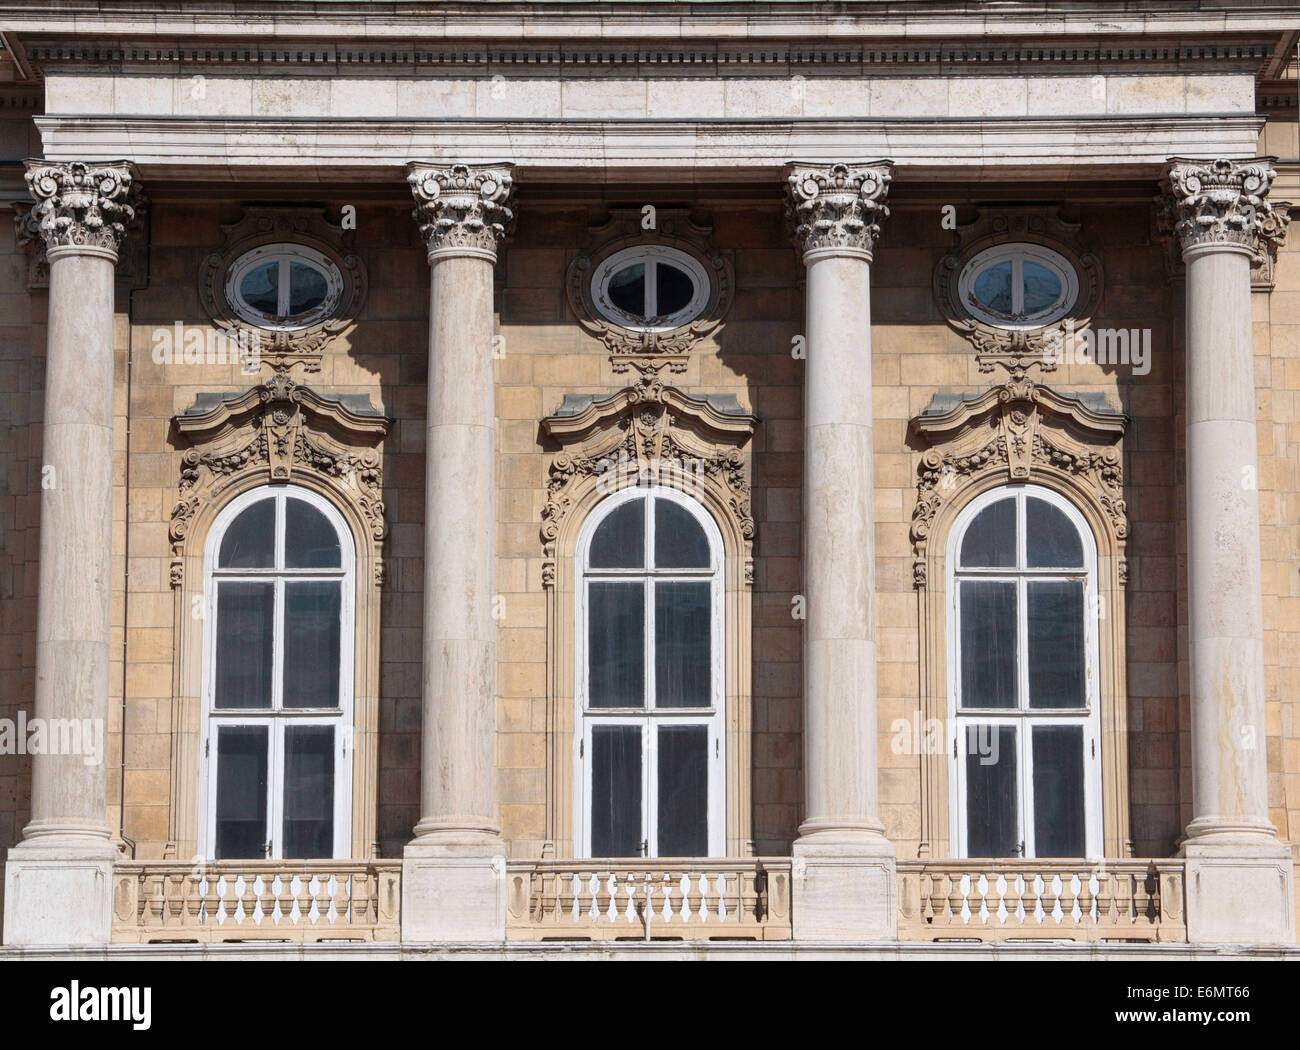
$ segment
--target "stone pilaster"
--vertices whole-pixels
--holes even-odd
[[[505,847],[497,820],[494,788],[496,705],[493,604],[496,512],[493,350],[493,271],[498,248],[511,222],[512,167],[506,164],[478,167],[411,164],[407,178],[417,204],[414,213],[427,244],[431,274],[426,462],[421,817],[405,853],[403,883],[403,939],[421,941],[503,940],[504,936]]]
[[[1255,383],[1253,365],[1250,268],[1277,225],[1266,197],[1275,174],[1267,158],[1242,161],[1174,158],[1168,167],[1167,217],[1185,266],[1188,620],[1193,764],[1193,815],[1182,850],[1187,858],[1188,932],[1191,941],[1246,943],[1295,942],[1290,852],[1268,819],[1261,560],[1259,521]]]
[[[49,310],[45,388],[35,695],[33,716],[44,725],[47,747],[33,758],[31,817],[20,844],[9,852],[6,865],[5,940],[7,944],[98,944],[110,941],[113,848],[106,819],[107,789],[104,751],[109,703],[114,365],[114,269],[127,228],[133,217],[134,171],[128,162],[93,164],[27,161],[26,181],[36,204],[31,214],[49,263]],[[58,754],[48,747],[58,738]]]
[[[806,616],[804,638],[804,772],[806,811],[794,848],[794,918],[796,939],[825,941],[893,938],[896,934],[894,850],[879,818],[876,673],[873,430],[871,370],[870,268],[880,220],[889,215],[885,202],[892,164],[884,162],[856,165],[791,165],[788,176],[789,212],[807,271],[803,539]]]

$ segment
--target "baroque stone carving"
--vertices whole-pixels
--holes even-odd
[[[789,165],[787,177],[787,216],[793,221],[795,241],[804,253],[827,249],[847,249],[871,253],[880,232],[879,221],[890,215],[885,200],[892,177],[892,161],[880,161],[867,164]]]
[[[1063,220],[1055,207],[1011,207],[979,210],[975,220],[954,230],[953,248],[939,260],[934,273],[933,290],[938,307],[950,326],[972,344],[980,372],[992,372],[999,366],[1006,369],[1012,379],[1023,379],[1035,365],[1043,372],[1054,371],[1057,366],[1052,347],[1060,345],[1069,323],[1077,333],[1088,326],[1100,305],[1103,289],[1103,275],[1099,259],[1091,252],[1079,247],[1081,225]],[[1066,319],[1035,329],[1000,328],[974,315],[962,301],[957,287],[964,266],[978,254],[1001,243],[1038,243],[1064,256],[1074,268],[1079,282],[1078,296]]]
[[[745,583],[753,583],[752,547],[756,530],[752,512],[747,463],[743,450],[758,420],[732,400],[695,398],[664,384],[653,369],[635,384],[601,400],[569,394],[561,411],[541,421],[543,432],[562,447],[551,460],[540,534],[544,551],[543,585],[555,586],[556,546],[562,522],[590,484],[606,494],[640,484],[665,484],[699,496],[704,488],[729,515],[743,543]]]
[[[237,223],[222,226],[223,244],[204,257],[199,270],[199,292],[204,308],[216,326],[236,337],[241,330],[254,337],[261,363],[268,365],[276,372],[287,372],[295,364],[302,364],[304,372],[319,372],[322,355],[332,342],[353,328],[367,294],[367,273],[361,257],[355,250],[355,233],[329,221],[323,209],[294,206],[249,208]],[[302,329],[283,330],[258,327],[237,315],[226,297],[225,282],[230,267],[239,257],[260,246],[282,242],[301,244],[321,252],[337,265],[344,285],[335,312]]]
[[[1125,583],[1126,565],[1122,553],[1128,533],[1120,443],[1127,425],[1127,417],[1118,412],[1100,410],[1027,379],[1013,379],[972,398],[962,399],[945,411],[923,413],[910,421],[910,433],[926,446],[918,471],[917,494],[910,530],[914,556],[914,587],[926,587],[928,544],[936,514],[950,500],[957,487],[995,473],[1011,483],[1052,476],[1068,479],[1088,492],[1108,523],[1118,551],[1119,583]]]
[[[79,162],[53,162],[27,160],[25,180],[33,200],[36,230],[48,250],[69,247],[95,249],[116,256],[135,215],[135,202],[139,191],[134,181],[135,167],[126,160],[92,165]]]
[[[1212,160],[1175,158],[1170,161],[1166,174],[1169,185],[1166,203],[1172,217],[1172,233],[1183,251],[1202,245],[1240,245],[1257,257],[1265,252],[1265,244],[1275,244],[1284,235],[1289,216],[1283,217],[1266,198],[1277,172],[1271,166],[1272,158],[1258,158],[1242,161],[1220,158]]]
[[[365,406],[347,405],[342,399],[326,397],[280,373],[238,395],[201,397],[190,410],[173,418],[176,434],[190,446],[183,455],[178,497],[171,514],[169,536],[172,546],[171,583],[174,588],[183,582],[183,555],[186,538],[199,510],[234,484],[254,474],[266,483],[289,482],[297,474],[310,473],[325,481],[332,492],[351,503],[367,526],[377,558],[386,530],[379,447],[392,422]],[[375,585],[382,585],[382,567],[376,569]]]
[[[684,373],[692,348],[718,331],[734,299],[734,276],[729,259],[711,242],[712,227],[694,220],[688,208],[656,208],[654,226],[644,229],[642,208],[611,208],[604,222],[590,228],[586,244],[568,264],[565,285],[569,306],[582,328],[605,345],[615,374],[627,373],[629,369],[658,371],[658,365],[665,362],[673,373]],[[663,246],[680,250],[703,263],[710,282],[709,299],[698,317],[669,331],[649,332],[626,328],[603,316],[594,299],[591,285],[594,272],[605,259],[622,250],[640,246]]]
[[[485,253],[494,258],[512,223],[513,166],[506,164],[483,166],[453,165],[444,167],[413,163],[408,165],[407,181],[416,202],[413,212],[430,257],[439,252],[467,251]]]

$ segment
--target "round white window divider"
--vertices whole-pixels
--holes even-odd
[[[305,329],[326,320],[336,312],[344,290],[342,273],[336,263],[322,252],[304,245],[286,242],[262,245],[239,256],[229,267],[224,288],[226,300],[237,316],[255,326],[267,330],[292,331]],[[301,299],[311,303],[295,307],[294,267],[307,270],[319,279],[320,290],[302,289]],[[258,305],[248,300],[261,291],[261,301]],[[261,289],[256,288],[259,279],[263,285]]]
[[[978,253],[965,264],[958,278],[958,293],[962,307],[974,317],[998,328],[1010,330],[1030,330],[1047,326],[1067,316],[1077,303],[1079,296],[1079,278],[1074,267],[1065,256],[1043,245],[1019,242],[999,245]],[[988,301],[995,292],[1011,301],[998,304]]]
[[[708,305],[712,289],[707,269],[699,260],[680,250],[664,246],[654,245],[626,248],[603,259],[594,269],[590,287],[592,300],[600,314],[607,320],[628,330],[651,332],[667,332],[687,324],[701,316]],[[692,292],[686,303],[666,313],[660,311],[666,299],[671,306],[670,291],[661,285],[663,267],[688,278]],[[638,315],[618,305],[611,296],[611,283],[629,271],[634,273],[623,285],[625,295],[640,296],[643,305]],[[640,292],[635,291],[637,279],[634,268],[640,266]]]

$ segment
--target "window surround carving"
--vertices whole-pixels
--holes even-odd
[[[653,379],[645,379],[604,399],[568,394],[560,411],[540,421],[542,431],[553,447],[540,532],[548,618],[547,741],[547,809],[543,856],[574,856],[575,838],[576,555],[579,538],[592,511],[608,496],[641,484],[677,489],[694,498],[712,518],[723,539],[725,805],[725,846],[728,856],[752,855],[751,770],[751,609],[755,528],[750,506],[749,467],[744,449],[758,421],[731,398],[695,398]]]
[[[920,620],[921,719],[946,721],[949,701],[948,650],[947,540],[959,514],[981,494],[1009,484],[1034,484],[1063,495],[1085,520],[1096,542],[1103,817],[1102,843],[1105,856],[1132,856],[1129,820],[1125,624],[1127,514],[1123,491],[1122,441],[1128,421],[1124,413],[1095,407],[1027,379],[1011,379],[978,395],[930,410],[910,420],[909,433],[921,451],[917,477],[917,497],[912,516],[913,574]],[[940,753],[919,755],[922,788],[920,856],[949,857],[949,759],[945,749]]]
[[[356,555],[353,682],[352,857],[377,857],[377,800],[380,595],[383,581],[382,546],[386,531],[380,446],[392,422],[362,403],[324,396],[277,373],[269,382],[228,396],[201,396],[190,410],[173,418],[173,431],[180,445],[188,445],[181,457],[177,500],[171,513],[171,581],[174,597],[173,736],[167,857],[185,859],[197,855],[203,659],[204,556],[208,535],[223,509],[242,494],[264,486],[291,483],[323,497],[341,515],[351,533]]]

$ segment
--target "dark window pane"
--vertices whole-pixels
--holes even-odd
[[[658,855],[664,857],[708,857],[708,731],[706,726],[661,726],[658,731]]]
[[[268,730],[265,726],[220,726],[217,730],[216,752],[217,760],[216,778],[215,860],[262,858],[266,856],[267,826]]]
[[[643,855],[641,784],[641,728],[634,726],[594,726],[592,730],[591,767],[592,799],[591,822],[592,857],[638,857]]]
[[[289,568],[301,568],[342,567],[342,556],[338,534],[327,518],[318,510],[304,500],[289,498],[286,503],[285,550],[285,565]]]
[[[1084,857],[1086,850],[1084,786],[1083,728],[1079,726],[1036,726],[1032,728],[1035,854],[1039,857]]]
[[[275,499],[269,498],[260,500],[241,512],[229,526],[224,534],[219,553],[218,564],[219,568],[274,568],[275,522]]]
[[[1038,263],[1027,260],[1023,261],[1024,298],[1024,314],[1031,315],[1046,310],[1058,301],[1062,292],[1061,280],[1057,274]]]
[[[963,537],[960,555],[960,565],[967,567],[1014,567],[1016,563],[1016,504],[1014,499],[1008,498],[993,503],[980,512],[968,527]]]
[[[1031,581],[1027,585],[1029,669],[1029,703],[1034,708],[1085,707],[1084,587],[1082,581]]]
[[[978,274],[973,283],[973,293],[977,303],[989,311],[1005,316],[1010,316],[1013,310],[1012,289],[1012,262],[1004,261],[987,267]]]
[[[314,707],[337,707],[339,703],[341,581],[292,581],[285,584],[284,613],[283,706],[287,708]]]
[[[694,284],[689,274],[675,266],[661,262],[657,264],[657,315],[664,318],[685,308],[694,296]]]
[[[644,583],[640,581],[591,581],[588,586],[588,621],[589,707],[643,707],[645,702],[644,667]]]
[[[1018,822],[1016,728],[1012,726],[968,726],[961,738],[965,742],[966,782],[967,855],[971,857],[1011,857],[1020,855],[1020,837]]]
[[[290,276],[289,303],[289,316],[294,317],[307,312],[319,306],[326,299],[328,288],[326,278],[324,274],[312,267],[299,262],[291,262],[289,266]]]
[[[226,581],[218,582],[217,602],[215,688],[214,707],[219,708],[267,708],[271,707],[272,640],[274,613],[274,584],[269,581]]]
[[[282,857],[291,858],[326,858],[334,856],[334,728],[329,726],[290,726],[285,729],[285,748]]]
[[[644,319],[646,315],[645,292],[645,267],[643,263],[636,263],[622,268],[612,275],[607,284],[607,293],[610,300],[617,308],[637,319]]]
[[[960,581],[961,706],[969,708],[1017,707],[1016,585],[1009,581]]]
[[[655,649],[656,707],[710,707],[711,637],[710,608],[711,584],[707,582],[660,582],[655,587]]]
[[[271,318],[276,318],[278,311],[278,262],[268,262],[248,272],[240,281],[240,294],[247,305]]]
[[[621,505],[607,515],[598,527],[591,541],[588,563],[591,568],[644,568],[644,519],[645,515],[644,498],[635,498]]]
[[[1050,567],[1083,568],[1083,549],[1078,530],[1062,511],[1043,500],[1030,498],[1026,500],[1027,562],[1029,567]]]
[[[660,498],[655,500],[655,566],[659,568],[708,568],[710,564],[710,552],[708,540],[704,530],[692,514],[681,506],[667,499]]]

